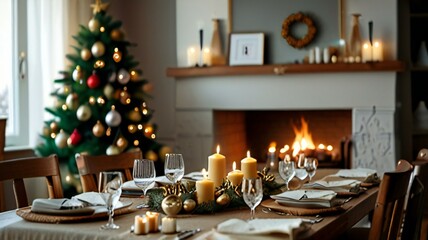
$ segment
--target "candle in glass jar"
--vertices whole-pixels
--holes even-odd
[[[148,211],[147,213],[146,211],[146,216],[148,224],[149,232],[153,233],[154,232],[158,232],[159,226],[159,213],[155,212]]]
[[[143,234],[147,234],[149,231],[148,223],[147,220],[146,216],[136,215],[134,221],[134,234],[139,235]]]
[[[214,200],[214,182],[211,180],[207,178],[206,170],[204,169],[203,168],[202,173],[204,177],[202,180],[196,181],[196,187],[197,203],[200,204],[205,203],[203,202],[208,203]]]
[[[219,153],[220,151],[220,147],[218,144],[217,149],[217,153],[213,154],[212,155],[208,157],[208,178],[213,181],[214,181],[215,187],[219,186],[222,184],[223,180],[226,176],[226,160],[225,156]]]
[[[176,219],[174,218],[169,217],[165,217],[163,218],[162,219],[162,233],[168,234],[175,233],[176,233]]]
[[[232,184],[234,186],[239,186],[241,183],[244,175],[241,170],[236,169],[236,163],[234,160],[233,165],[233,169],[232,171],[228,173],[227,178]]]
[[[243,177],[247,179],[257,178],[257,160],[251,157],[250,155],[250,151],[247,151],[247,157],[241,160],[241,169],[244,175]]]

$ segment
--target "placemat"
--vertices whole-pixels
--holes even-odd
[[[343,207],[343,205],[333,207],[325,208],[318,208],[314,209],[291,207],[281,205],[276,202],[272,199],[267,199],[261,203],[261,206],[275,210],[297,216],[318,215],[331,215],[336,214],[342,212],[346,210],[347,209]]]
[[[24,219],[28,221],[34,222],[47,223],[66,223],[77,222],[92,221],[104,219],[108,218],[107,212],[96,213],[91,215],[83,215],[79,216],[75,215],[62,216],[56,215],[50,215],[31,212],[31,206],[27,206],[29,207],[20,208],[16,210],[16,214]],[[134,212],[137,210],[135,207],[132,207],[132,203],[131,205],[115,210],[114,213],[115,216],[129,213]]]

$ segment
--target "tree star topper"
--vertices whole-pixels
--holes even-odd
[[[102,0],[95,0],[95,4],[91,4],[91,8],[93,8],[93,13],[94,15],[99,12],[104,11],[109,7],[109,3],[102,3]]]

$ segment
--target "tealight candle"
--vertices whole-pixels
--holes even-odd
[[[247,151],[247,157],[241,160],[241,168],[244,175],[244,178],[248,179],[257,178],[257,160],[251,157],[250,155],[250,151]]]
[[[213,181],[214,181],[215,187],[219,186],[222,184],[223,180],[226,176],[226,160],[225,156],[219,153],[220,151],[220,147],[218,144],[217,149],[217,153],[214,154],[208,157],[208,178]]]
[[[162,219],[162,233],[168,234],[175,233],[176,233],[176,219],[174,218],[169,217],[165,217],[163,218]]]
[[[207,203],[208,203],[214,200],[214,182],[206,177],[206,170],[204,169],[203,168],[202,173],[204,177],[202,180],[196,181],[196,186],[197,202],[198,204]]]
[[[149,231],[148,223],[147,220],[146,216],[136,215],[134,221],[134,234],[139,235],[143,234],[147,234]]]
[[[149,232],[154,233],[154,232],[158,232],[159,226],[159,213],[155,212],[148,211],[147,213],[146,211],[146,216],[148,224]]]
[[[236,169],[236,163],[234,160],[233,165],[233,171],[229,172],[227,176],[227,179],[231,182],[233,186],[239,186],[241,184],[244,174],[243,175],[242,171]]]

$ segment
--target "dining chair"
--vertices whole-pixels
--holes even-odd
[[[58,158],[56,154],[45,157],[34,157],[13,159],[0,161],[0,181],[11,180],[13,181],[13,186],[16,203],[18,208],[24,207],[29,205],[24,182],[24,179],[38,177],[46,177],[46,181],[48,189],[49,198],[63,198],[63,192],[59,167]]]
[[[100,172],[105,171],[120,171],[124,173],[125,181],[132,180],[132,171],[134,160],[137,159],[142,158],[142,152],[138,148],[138,150],[126,152],[114,155],[100,155],[94,156],[82,154],[76,154],[75,158],[79,173],[82,186],[84,192],[89,192],[91,191],[98,192],[97,180]]]
[[[1,162],[4,158],[5,139],[6,125],[7,118],[1,117],[0,118],[0,160]],[[4,211],[6,207],[5,204],[5,200],[4,195],[5,197],[4,191],[4,187],[2,182],[0,182],[0,212]]]

